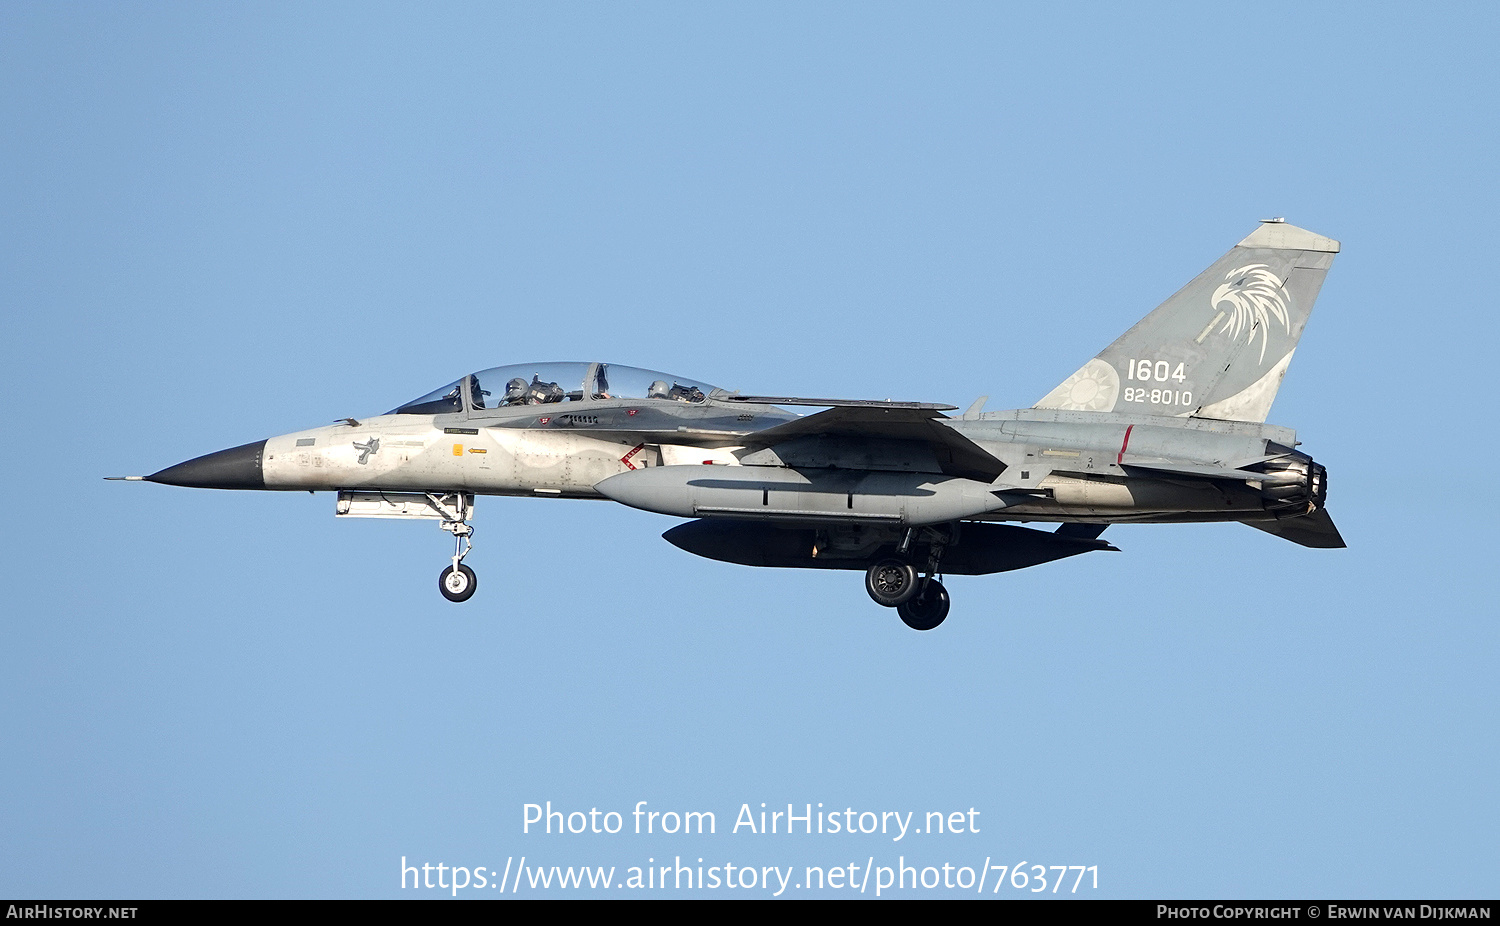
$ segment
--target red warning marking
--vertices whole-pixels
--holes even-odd
[[[1117,456],[1117,465],[1123,462],[1123,455],[1128,446],[1133,425],[1129,425],[1126,430],[1120,450]]]
[[[541,417],[539,420],[539,424],[544,425],[548,424],[551,420],[551,417]]]
[[[632,462],[632,458],[640,452],[644,447],[644,443],[637,445],[621,457],[619,460],[631,470],[636,470],[639,468]]]
[[[628,412],[628,416],[634,416],[638,413],[636,409],[629,409]]]

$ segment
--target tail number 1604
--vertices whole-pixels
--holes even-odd
[[[1180,383],[1186,380],[1185,363],[1178,362],[1174,369],[1169,362],[1164,360],[1152,361],[1144,359],[1140,360],[1130,359],[1127,363],[1127,379],[1145,382],[1165,382],[1172,380]]]

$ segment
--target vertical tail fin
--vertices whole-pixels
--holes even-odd
[[[1037,403],[1036,408],[1120,412],[1264,422],[1340,243],[1278,220],[1266,222]]]

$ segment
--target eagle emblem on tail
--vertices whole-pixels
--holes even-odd
[[[1252,344],[1258,331],[1262,341],[1260,361],[1264,363],[1267,340],[1267,331],[1272,319],[1280,322],[1289,334],[1289,308],[1283,282],[1266,264],[1255,263],[1228,272],[1224,283],[1215,290],[1211,298],[1211,307],[1218,310],[1225,318],[1219,332],[1228,332],[1231,340],[1237,340],[1242,332],[1246,332],[1248,344]]]

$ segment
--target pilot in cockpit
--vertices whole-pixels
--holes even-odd
[[[536,405],[558,403],[563,402],[566,394],[556,382],[541,382],[539,375],[534,375],[532,382],[528,384],[523,378],[518,377],[508,380],[505,393],[501,401],[501,406]]]
[[[687,403],[699,403],[705,400],[704,394],[697,386],[684,386],[674,382],[669,386],[665,380],[656,380],[649,386],[647,398],[669,399]]]
[[[536,405],[562,402],[566,393],[555,383],[542,382],[537,374],[531,383],[520,377],[509,379],[501,404],[506,407],[522,405]]]
[[[529,391],[527,382],[523,378],[517,377],[508,381],[505,393],[501,401],[502,406],[512,406],[526,404],[527,395]]]

